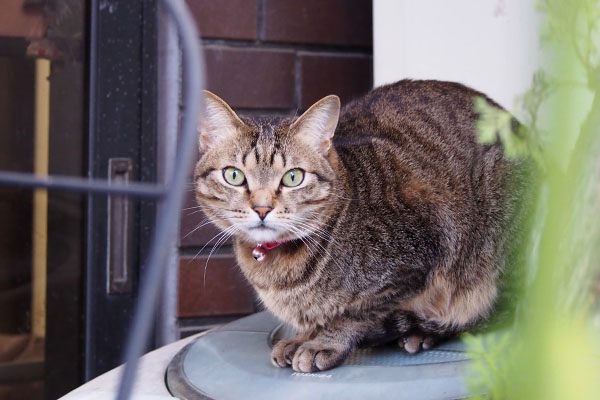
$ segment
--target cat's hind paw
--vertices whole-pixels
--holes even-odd
[[[416,354],[422,350],[429,350],[434,346],[436,342],[436,338],[432,336],[425,336],[421,334],[413,334],[400,338],[398,341],[398,345],[408,353],[412,354]]]

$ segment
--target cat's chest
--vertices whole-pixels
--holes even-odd
[[[324,275],[325,267],[319,262],[307,266],[307,255],[301,252],[295,253],[290,257],[275,253],[267,253],[267,259],[262,262],[257,262],[251,255],[251,249],[237,245],[236,254],[240,266],[245,275],[257,292],[264,305],[279,318],[299,329],[309,329],[325,323],[343,312],[348,301],[342,291],[331,290],[332,278],[329,274],[325,280]]]
[[[279,289],[257,289],[257,292],[266,307],[278,317],[284,321],[294,326],[300,330],[307,330],[315,327],[324,325],[335,316],[340,315],[344,310],[344,302],[334,296],[325,296],[310,290],[290,289],[280,290]]]

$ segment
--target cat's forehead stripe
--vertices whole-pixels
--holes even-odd
[[[271,158],[271,162],[270,164],[272,168],[276,169],[280,169],[284,167],[285,165],[285,160],[281,153],[274,151]]]
[[[242,157],[242,163],[244,167],[246,167],[250,166],[250,162],[249,158],[253,152],[254,151],[252,150],[256,148],[250,148],[250,150],[245,153]]]
[[[263,121],[258,126],[258,142],[256,147],[257,161],[258,164],[265,169],[272,167],[275,159],[275,155],[279,147],[278,139],[273,124]]]
[[[249,171],[253,169],[258,169],[257,174],[265,179],[272,174],[272,171],[281,169],[285,167],[287,158],[284,151],[279,133],[279,126],[274,120],[267,120],[258,119],[251,122],[252,133],[242,150],[238,156],[245,170]]]

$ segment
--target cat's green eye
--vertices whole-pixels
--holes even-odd
[[[234,186],[239,186],[245,183],[245,176],[243,172],[238,169],[234,167],[226,167],[223,171],[223,176],[226,182]]]
[[[284,186],[290,187],[294,187],[299,185],[302,183],[304,176],[304,171],[301,169],[296,168],[288,171],[285,173],[281,181]]]

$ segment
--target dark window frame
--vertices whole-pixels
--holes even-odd
[[[157,11],[156,0],[127,0],[113,1],[108,8],[104,2],[96,0],[91,2],[90,12],[89,71],[89,152],[87,172],[89,177],[106,179],[108,175],[108,162],[110,158],[121,157],[130,158],[133,163],[132,181],[155,182],[157,174],[157,146],[156,121],[157,99]],[[87,204],[87,220],[86,227],[87,247],[86,256],[87,262],[85,278],[84,379],[89,380],[119,365],[122,361],[137,296],[138,284],[154,230],[155,206],[154,201],[130,199],[134,212],[130,262],[133,267],[133,290],[126,294],[107,294],[107,253],[107,196],[89,196]]]

